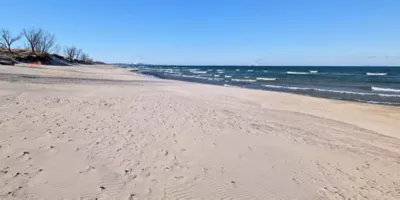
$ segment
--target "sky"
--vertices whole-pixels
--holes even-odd
[[[113,63],[138,63],[181,65],[400,65],[400,0],[200,0],[67,0],[38,0],[34,1],[0,0],[1,6],[0,28],[8,30],[15,34],[26,28],[41,28],[55,34],[58,42],[62,47],[74,45],[90,55],[93,59]],[[23,48],[25,42],[21,40],[14,46]]]

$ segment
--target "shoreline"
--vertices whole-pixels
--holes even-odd
[[[400,199],[400,161],[400,135],[397,130],[400,119],[400,108],[396,106],[361,103],[313,97],[281,92],[253,90],[154,78],[137,74],[116,66],[96,66],[62,67],[44,66],[37,68],[0,66],[0,199],[74,199],[78,198],[99,199],[216,199],[221,198],[244,199],[335,199],[340,196],[345,198]]]
[[[393,105],[397,106],[400,105],[400,90],[396,84],[400,71],[392,71],[388,68],[382,69],[374,68],[370,69],[366,67],[358,69],[359,71],[348,68],[329,68],[325,69],[320,67],[315,70],[310,67],[272,68],[265,67],[260,69],[252,68],[238,67],[235,71],[235,67],[230,67],[220,68],[214,67],[206,68],[185,66],[180,68],[175,67],[171,68],[152,68],[138,69],[139,73],[157,77],[161,79],[177,80],[189,82],[194,82],[206,84],[230,86],[267,91],[275,91],[324,98],[368,103],[373,104]],[[383,73],[371,73],[379,70]],[[358,81],[351,80],[355,79]]]
[[[305,94],[283,91],[270,90],[260,87],[262,88],[253,88],[236,86],[227,84],[223,85],[219,84],[215,84],[206,82],[196,81],[192,81],[176,79],[172,79],[160,77],[153,75],[142,73],[137,70],[133,71],[134,70],[129,70],[129,72],[137,74],[151,78],[162,80],[175,81],[187,83],[192,83],[210,85],[224,87],[236,88],[252,90],[263,91],[271,92],[282,93],[297,95],[308,97],[311,97],[321,99],[326,99],[338,101],[349,102],[365,104],[376,105],[382,105],[389,106],[400,107],[400,103],[376,102],[371,102],[358,100],[344,99],[338,99],[326,97],[322,97]]]

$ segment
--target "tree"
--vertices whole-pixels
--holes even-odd
[[[80,60],[86,64],[91,62],[91,60],[88,54],[84,53],[82,53],[80,57]]]
[[[40,52],[42,54],[47,54],[53,50],[56,46],[56,42],[55,35],[53,34],[51,34],[45,31],[42,31],[42,34],[37,45],[35,50],[38,52]]]
[[[24,29],[22,33],[23,35],[26,39],[28,43],[27,47],[30,48],[33,53],[37,50],[39,45],[40,45],[42,36],[44,31],[41,29],[35,29],[33,28],[29,30]]]
[[[9,52],[11,52],[11,46],[12,44],[22,38],[20,34],[14,37],[12,36],[8,30],[3,29],[1,30],[0,47],[8,49]]]
[[[72,47],[65,47],[64,51],[66,59],[67,58],[70,62],[74,62],[73,61],[76,56],[78,49],[74,46],[70,46]]]
[[[77,49],[75,55],[75,59],[78,60],[79,60],[81,53],[82,55],[82,50],[81,49]]]
[[[52,51],[54,52],[52,53],[59,54],[61,50],[61,46],[58,44],[56,45],[55,46]]]

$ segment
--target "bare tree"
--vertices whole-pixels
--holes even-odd
[[[75,59],[79,60],[81,53],[82,55],[82,50],[81,49],[77,49],[76,52]]]
[[[51,34],[45,31],[42,31],[42,34],[37,45],[35,50],[38,52],[40,52],[42,54],[47,54],[51,52],[54,48],[56,45],[56,40],[54,34]]]
[[[12,44],[22,38],[20,34],[14,37],[11,34],[8,30],[3,29],[1,30],[0,47],[8,49],[8,51],[12,52],[11,51],[11,46]]]
[[[84,53],[82,53],[80,57],[80,60],[86,64],[91,62],[89,61],[91,60],[88,54]]]
[[[65,47],[64,51],[65,55],[66,58],[71,62],[73,62],[74,58],[76,57],[77,49],[75,46],[70,46],[72,47]]]
[[[27,47],[30,48],[33,53],[37,50],[39,45],[40,45],[42,36],[44,31],[41,29],[35,29],[33,28],[29,30],[24,29],[22,32],[23,35],[26,39],[28,43]]]
[[[61,50],[61,46],[59,44],[55,45],[55,47],[53,49],[53,53],[58,54],[59,54]]]

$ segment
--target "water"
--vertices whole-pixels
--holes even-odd
[[[144,66],[140,66],[139,73],[146,74],[165,79],[170,79],[219,85],[230,87],[237,87],[266,90],[292,93],[327,98],[383,104],[400,105],[400,67],[271,67],[227,66]]]

